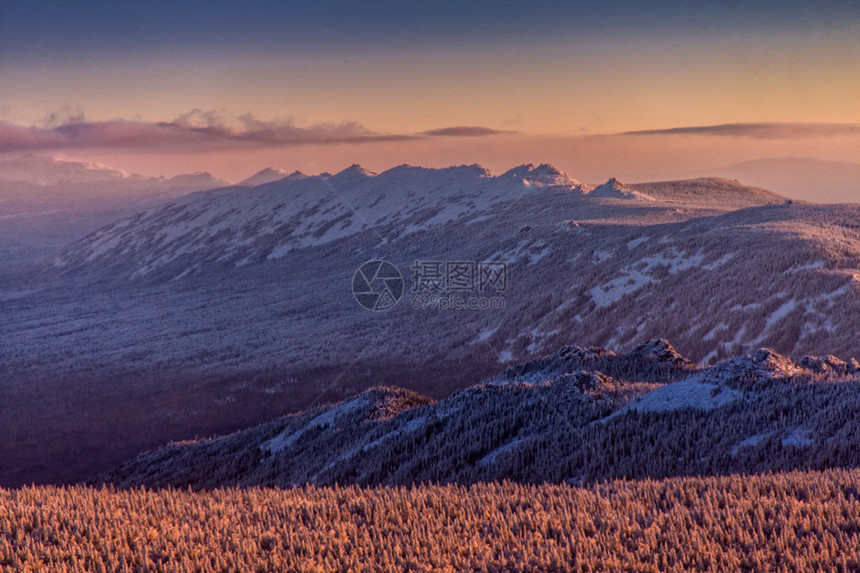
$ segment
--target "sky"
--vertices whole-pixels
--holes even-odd
[[[599,181],[613,175],[635,180],[729,173],[737,164],[795,158],[850,166],[860,162],[860,5],[853,1],[775,2],[654,0],[649,2],[510,2],[506,1],[350,2],[59,2],[6,0],[0,4],[0,154],[42,153],[64,159],[93,161],[151,176],[203,171],[237,181],[267,166],[311,172],[336,171],[356,162],[378,171],[403,163],[433,166],[478,162],[497,172],[524,162],[550,162],[582,180]]]

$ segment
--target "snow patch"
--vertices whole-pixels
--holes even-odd
[[[761,443],[769,437],[772,433],[759,433],[751,436],[743,440],[737,444],[731,449],[730,454],[734,457],[742,448],[749,447],[755,447]]]
[[[632,250],[641,244],[646,242],[650,239],[646,235],[629,241],[627,243],[627,249]]]
[[[477,461],[477,465],[484,467],[490,466],[495,463],[497,457],[501,454],[516,449],[517,446],[523,442],[523,440],[518,438],[512,440],[488,453],[483,457]]]
[[[736,390],[713,384],[701,382],[694,378],[690,378],[685,380],[664,385],[646,394],[624,408],[641,412],[664,412],[680,410],[688,408],[707,411],[727,405],[741,398],[742,393]]]
[[[356,399],[328,409],[308,422],[303,428],[293,432],[285,431],[271,439],[264,442],[260,445],[260,450],[267,450],[272,454],[279,453],[292,445],[303,435],[307,432],[317,429],[323,429],[332,426],[337,418],[351,413],[363,407],[367,406],[367,401],[363,399]]]
[[[810,430],[800,427],[795,427],[791,429],[791,431],[781,442],[782,446],[791,446],[799,448],[805,447],[811,445],[813,442],[812,437],[812,433]]]
[[[769,331],[778,322],[785,317],[797,307],[797,302],[793,299],[792,299],[784,303],[769,316],[766,322],[764,329],[765,331]]]
[[[483,342],[489,339],[492,335],[496,333],[498,329],[498,327],[490,329],[491,328],[483,328],[478,334],[476,338],[473,342],[473,344],[480,342]]]

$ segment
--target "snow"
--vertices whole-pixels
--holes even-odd
[[[770,331],[777,322],[784,318],[798,306],[796,300],[792,299],[784,303],[769,316],[766,322],[764,329],[766,331]]]
[[[711,330],[702,337],[702,340],[707,341],[713,340],[717,334],[721,330],[728,330],[728,325],[724,322],[720,322],[714,326]]]
[[[595,250],[592,255],[592,263],[598,264],[610,259],[613,255],[612,251],[608,250]]]
[[[634,292],[645,286],[654,282],[651,277],[637,271],[631,271],[624,275],[612,280],[605,284],[600,286],[594,287],[589,291],[593,300],[598,307],[606,307],[616,302],[625,296]]]
[[[377,225],[399,225],[400,236],[459,221],[466,222],[484,216],[493,205],[523,197],[522,181],[526,180],[542,189],[529,192],[547,192],[543,188],[565,191],[581,190],[581,185],[550,166],[524,166],[507,176],[494,177],[479,166],[463,166],[441,169],[400,166],[376,175],[355,165],[332,176],[287,175],[272,169],[262,171],[243,183],[248,184],[281,177],[257,186],[236,186],[191,194],[159,208],[151,209],[111,227],[104,228],[91,238],[73,246],[56,260],[57,266],[83,265],[110,258],[133,262],[135,276],[144,276],[174,262],[181,255],[191,255],[201,263],[281,258],[295,248],[315,246],[350,237]],[[537,263],[552,251],[543,241],[526,241],[507,254],[514,259],[526,258],[529,265]]]
[[[344,416],[368,405],[366,401],[362,399],[356,399],[344,403],[336,407],[331,408],[309,421],[304,427],[294,432],[285,431],[271,439],[260,444],[260,450],[267,450],[273,454],[279,453],[292,445],[303,435],[309,431],[317,429],[323,429],[332,426],[337,418]]]
[[[551,248],[544,240],[540,239],[535,241],[525,240],[519,241],[516,246],[505,251],[496,252],[486,260],[504,262],[508,264],[512,264],[525,259],[528,265],[532,265],[538,262],[551,252]]]
[[[498,331],[498,327],[490,329],[491,328],[483,328],[478,334],[473,344],[480,342],[484,342],[490,338],[494,334]]]
[[[726,264],[730,261],[735,258],[735,253],[727,253],[715,261],[711,263],[702,266],[703,269],[708,270],[715,270],[720,267]]]
[[[278,453],[290,447],[305,432],[301,431],[298,431],[293,433],[284,432],[273,438],[264,442],[260,446],[260,450],[263,451],[267,450],[273,454]]]
[[[368,405],[366,401],[362,399],[356,399],[344,403],[336,407],[329,409],[313,419],[305,426],[307,430],[323,428],[333,425],[334,421],[340,417],[351,413]]]
[[[621,410],[627,409],[643,412],[665,412],[686,409],[711,410],[731,403],[741,398],[742,394],[737,390],[699,381],[694,376],[685,380],[664,385],[646,394]]]
[[[267,256],[267,260],[277,259],[282,257],[289,253],[293,248],[293,246],[287,243],[283,243],[285,244],[280,244],[274,247]]]
[[[602,285],[594,287],[589,291],[594,302],[599,307],[606,307],[650,284],[659,282],[651,276],[651,272],[658,266],[668,266],[670,274],[675,274],[681,271],[701,265],[705,255],[700,251],[692,255],[685,255],[673,246],[658,253],[639,259],[636,263],[622,267],[619,276]]]
[[[754,447],[758,445],[768,438],[772,434],[768,432],[769,433],[761,433],[750,436],[740,442],[731,449],[730,453],[732,456],[737,455],[741,448],[748,447]]]
[[[411,433],[426,427],[429,420],[428,416],[419,416],[407,422],[401,426],[397,427],[391,432],[386,433],[377,438],[338,457],[338,460],[346,459],[359,452],[366,453],[372,449],[376,448],[389,439],[396,438],[398,434],[405,433]]]
[[[644,236],[628,241],[627,244],[627,249],[632,250],[638,246],[648,241],[650,237]]]
[[[576,180],[570,177],[565,173],[548,164],[541,164],[536,167],[532,164],[525,164],[514,168],[504,173],[499,177],[520,181],[524,187],[535,187],[560,186],[567,187],[579,190],[584,190],[583,184]]]
[[[701,250],[692,255],[686,255],[682,253],[675,247],[670,247],[654,255],[643,258],[634,266],[641,266],[643,271],[647,273],[656,266],[667,265],[670,273],[674,274],[687,269],[701,266],[705,256]]]
[[[805,447],[810,445],[813,443],[812,436],[812,432],[807,429],[800,427],[794,427],[788,435],[781,442],[782,446],[791,446],[799,448]]]
[[[797,265],[790,268],[785,271],[785,272],[789,273],[821,269],[826,267],[826,262],[822,260],[818,260],[813,262],[802,265]]]
[[[237,184],[237,186],[253,187],[281,180],[289,175],[286,171],[275,168],[265,168]]]
[[[523,441],[522,439],[516,438],[491,451],[477,461],[477,465],[484,467],[492,465],[496,460],[499,455],[516,449]]]
[[[699,362],[699,364],[705,365],[710,364],[711,361],[718,355],[718,351],[715,349],[710,352],[703,357]]]
[[[404,424],[402,428],[404,432],[409,433],[413,432],[426,427],[428,420],[426,416],[422,417],[417,417],[411,420]]]
[[[605,183],[588,192],[589,197],[608,199],[638,200],[643,201],[655,201],[654,197],[648,195],[628,188],[623,185],[614,178],[611,178]]]
[[[540,343],[548,338],[558,333],[558,329],[554,329],[548,332],[542,331],[541,327],[537,325],[530,333],[531,341],[526,349],[528,353],[535,354],[544,346]]]

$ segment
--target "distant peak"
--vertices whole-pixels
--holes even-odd
[[[393,177],[441,177],[449,179],[453,179],[460,178],[464,179],[486,177],[492,177],[491,172],[479,164],[463,165],[454,165],[442,168],[438,168],[414,166],[407,164],[403,164],[384,171],[381,175],[386,178]]]
[[[527,163],[516,167],[504,173],[499,177],[506,178],[520,179],[529,184],[541,186],[557,186],[582,187],[582,184],[569,176],[564,172],[549,164],[544,163],[537,166],[531,163]]]
[[[560,175],[564,173],[559,170],[552,165],[551,164],[543,163],[532,169],[532,173],[542,175],[546,175],[550,174],[555,175]]]
[[[652,201],[656,200],[652,196],[636,191],[625,186],[616,178],[612,177],[605,183],[595,188],[588,193],[588,196],[596,198],[639,200]]]
[[[256,186],[280,180],[288,176],[287,172],[276,168],[268,167],[259,171],[250,177],[237,184],[239,186]],[[300,175],[299,171],[295,172]]]
[[[603,184],[595,188],[594,191],[603,190],[628,191],[632,190],[624,185],[616,178],[612,177]]]
[[[362,177],[371,177],[377,174],[364,168],[358,164],[352,164],[351,166],[337,173],[334,177],[341,179]]]
[[[492,176],[491,172],[483,166],[477,163],[474,163],[469,165],[464,165],[452,166],[446,169],[453,172],[460,172],[481,177]]]
[[[171,177],[164,182],[174,188],[178,187],[187,188],[193,190],[201,190],[230,185],[228,181],[215,177],[211,173],[198,171],[191,174],[182,174]]]

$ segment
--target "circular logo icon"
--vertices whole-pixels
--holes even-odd
[[[365,263],[355,272],[352,282],[352,291],[356,300],[363,308],[374,311],[384,311],[393,307],[402,296],[404,288],[404,282],[401,272],[392,264],[383,260],[373,260]]]

